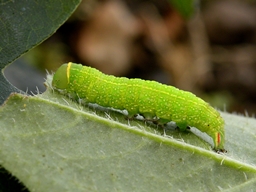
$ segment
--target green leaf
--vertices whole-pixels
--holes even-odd
[[[70,16],[79,4],[80,0],[65,0],[61,1],[57,0],[32,1],[22,0],[14,1],[6,0],[2,0],[0,3],[0,56],[0,71],[1,69],[0,78],[0,89],[1,91],[0,102],[1,105],[11,92],[19,92],[19,90],[11,85],[3,76],[3,70],[6,65],[12,62],[23,54],[37,45],[47,38],[57,30]]]
[[[208,143],[204,142],[192,133],[184,133],[173,129],[166,132],[167,136],[161,136],[161,130],[153,126],[146,126],[143,122],[125,120],[124,116],[117,112],[112,112],[100,107],[83,107],[63,96],[49,90],[43,94],[35,97],[13,94],[0,109],[0,147],[0,164],[14,175],[32,191],[171,191],[217,191],[221,189],[228,191],[248,191],[255,188],[256,182],[256,151],[254,147],[256,143],[255,137],[256,133],[255,125],[256,121],[252,118],[233,115],[225,113],[221,113],[226,122],[226,144],[227,154],[221,155],[212,151]]]

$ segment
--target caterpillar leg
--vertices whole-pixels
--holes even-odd
[[[162,119],[158,119],[157,122],[157,124],[162,125],[166,125],[169,121],[170,123],[170,120]]]
[[[225,153],[229,152],[227,150],[223,149],[214,149],[215,152],[219,154]]]
[[[143,121],[148,122],[152,122],[153,124],[157,124],[158,118],[157,117],[153,117],[153,116],[149,114],[143,115],[145,114],[138,114],[144,118]]]
[[[186,123],[176,123],[176,124],[181,131],[187,131],[185,130],[190,129],[187,125]]]
[[[127,120],[132,120],[136,119],[136,116],[138,115],[135,115],[131,114],[130,116],[130,113],[128,116],[125,116],[126,121]]]

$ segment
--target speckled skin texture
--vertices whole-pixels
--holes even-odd
[[[176,122],[176,123],[181,130],[186,130],[187,126],[192,126],[197,128],[201,131],[206,133],[213,138],[215,151],[216,150],[224,151],[224,142],[225,138],[224,131],[224,121],[218,112],[207,103],[190,92],[183,91],[171,86],[164,85],[154,81],[147,81],[139,79],[130,79],[122,77],[120,78],[109,75],[106,75],[95,69],[72,63],[68,63],[63,65],[58,69],[53,78],[53,87],[58,90],[64,90],[64,92],[74,98],[84,99],[89,103],[96,103],[105,107],[110,107],[121,110],[126,109],[128,112],[130,117],[137,114],[141,114],[147,119],[158,118],[158,123],[163,124],[172,121]]]

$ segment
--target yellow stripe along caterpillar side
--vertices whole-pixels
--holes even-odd
[[[130,79],[123,77],[116,77],[109,75],[105,75],[96,69],[69,62],[71,63],[61,65],[54,75],[52,84],[53,88],[61,92],[74,98],[79,98],[84,99],[89,103],[95,103],[104,107],[110,107],[122,110],[126,109],[128,112],[130,117],[139,114],[143,115],[146,119],[152,119],[157,117],[157,123],[162,124],[172,121],[174,121],[182,131],[186,130],[189,125],[197,128],[201,131],[206,133],[213,138],[214,146],[214,150],[224,152],[225,133],[224,132],[224,120],[216,110],[207,103],[190,92],[180,90],[172,86],[165,85],[154,81],[150,81],[139,79]]]

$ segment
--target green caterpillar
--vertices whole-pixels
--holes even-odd
[[[104,107],[110,107],[122,110],[126,109],[131,117],[139,113],[147,119],[156,120],[158,124],[165,124],[173,120],[182,131],[186,130],[189,125],[197,128],[201,131],[206,133],[213,138],[214,144],[214,150],[224,152],[225,133],[224,132],[224,121],[218,112],[207,103],[190,92],[183,91],[171,86],[164,85],[154,81],[149,81],[138,79],[130,79],[122,77],[120,78],[109,75],[106,75],[95,69],[70,62],[61,66],[54,75],[52,83],[53,88],[65,93],[74,98],[84,99],[89,103],[96,103]]]

